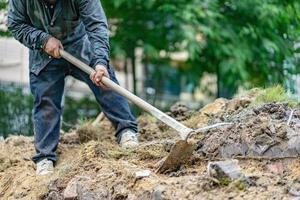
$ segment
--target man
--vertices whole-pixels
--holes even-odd
[[[61,103],[64,90],[65,77],[70,75],[88,84],[105,114],[112,123],[116,129],[116,140],[123,148],[131,148],[138,145],[137,136],[137,126],[136,121],[130,111],[127,101],[121,96],[106,88],[101,82],[102,77],[105,76],[117,83],[114,71],[109,64],[109,46],[108,29],[106,17],[99,0],[9,0],[8,28],[15,38],[30,49],[29,63],[30,65],[30,86],[34,99],[33,124],[34,122],[36,155],[32,158],[37,165],[36,175],[47,175],[53,173],[53,164],[58,160],[55,152],[58,144],[62,110]],[[92,67],[96,70],[90,77],[82,71],[77,68],[60,57],[59,49],[64,49],[70,53]]]

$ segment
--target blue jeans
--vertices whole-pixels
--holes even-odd
[[[125,98],[108,89],[104,90],[94,85],[87,74],[77,68],[63,59],[54,59],[37,75],[30,73],[30,85],[31,91],[34,97],[34,102],[33,119],[35,134],[35,144],[36,154],[33,158],[33,162],[38,162],[41,160],[46,158],[55,162],[57,161],[57,156],[55,153],[58,145],[62,111],[62,97],[64,92],[65,80],[66,76],[70,75],[77,79],[86,83],[90,88],[94,94],[97,101],[100,105],[105,115],[113,124],[116,130],[115,136],[117,141],[119,141],[123,130],[130,129],[137,133],[137,124],[135,119],[130,110],[128,103]],[[111,80],[118,83],[112,68],[108,69]]]

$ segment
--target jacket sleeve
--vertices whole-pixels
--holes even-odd
[[[11,32],[15,39],[19,41],[26,46],[31,49],[38,49],[36,50],[42,49],[47,40],[49,39],[50,35],[47,33],[37,29],[31,26],[29,18],[27,16],[26,11],[26,7],[24,1],[25,0],[9,0],[9,7],[7,25],[8,28]]]
[[[82,21],[85,26],[86,31],[92,46],[92,49],[94,56],[91,63],[94,68],[98,63],[108,68],[109,64],[109,40],[107,20],[101,4],[99,0],[79,0],[79,14]]]

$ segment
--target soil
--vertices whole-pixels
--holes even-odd
[[[86,124],[68,134],[62,135],[58,151],[60,159],[56,165],[55,172],[51,177],[35,177],[35,166],[30,159],[34,153],[33,138],[20,136],[10,137],[0,143],[0,199],[64,199],[65,190],[73,185],[78,199],[132,199],[156,199],[283,199],[300,198],[300,161],[299,157],[300,149],[300,106],[291,108],[287,103],[272,103],[256,105],[253,101],[253,96],[248,95],[231,100],[219,99],[198,111],[190,111],[186,106],[179,104],[172,107],[169,114],[192,128],[197,128],[219,122],[233,122],[231,126],[216,128],[199,134],[189,139],[197,144],[190,161],[174,171],[163,174],[155,173],[160,161],[168,154],[172,146],[178,138],[176,132],[158,122],[152,117],[148,115],[141,116],[138,120],[141,145],[136,150],[123,150],[115,143],[113,129],[109,121],[105,120],[94,126]],[[207,166],[209,161],[225,160],[231,158],[237,159],[242,172],[248,179],[247,183],[239,181],[223,181],[210,177],[207,172]],[[151,170],[150,176],[138,177],[134,174],[144,170]]]

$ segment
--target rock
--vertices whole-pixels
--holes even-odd
[[[135,172],[135,178],[137,179],[141,179],[147,177],[149,177],[151,175],[151,171],[149,170],[143,170]]]
[[[294,183],[288,190],[289,194],[296,197],[300,197],[300,183]]]
[[[0,136],[0,143],[3,142],[4,142],[4,137],[2,136]]]
[[[221,147],[220,153],[222,157],[227,158],[231,158],[235,156],[246,156],[249,148],[248,149],[248,145],[245,143],[235,143],[231,144],[226,144],[225,146]]]
[[[289,150],[293,150],[297,152],[299,155],[300,153],[300,134],[298,133],[294,130],[290,128],[289,128],[287,132],[287,136],[289,140],[288,141],[288,148]]]
[[[44,199],[49,200],[63,200],[64,198],[59,194],[60,193],[56,191],[52,191],[48,194],[47,198]]]
[[[64,198],[64,200],[78,200],[76,199],[83,200],[90,200],[107,199],[111,199],[109,193],[109,192],[106,187],[101,184],[96,183],[95,180],[91,179],[90,177],[82,176],[78,176],[74,178],[68,183],[68,184],[63,194]]]
[[[78,185],[78,181],[76,180],[71,180],[68,184],[65,190],[64,191],[63,195],[65,200],[73,200],[77,199],[78,195],[77,191]]]
[[[112,199],[107,188],[101,185],[93,185],[96,183],[86,183],[86,185],[81,184],[81,185],[78,186],[78,199],[81,200],[93,200],[108,199]]]
[[[164,197],[165,195],[164,196],[165,191],[165,187],[161,185],[160,185],[156,187],[153,192],[152,196],[152,200],[163,200],[166,198]]]
[[[63,196],[65,200],[71,200],[78,199],[79,195],[79,189],[84,183],[82,182],[87,181],[91,180],[90,179],[89,177],[80,176],[76,176],[78,177],[73,178],[67,185],[66,189],[64,191]]]
[[[228,178],[229,179],[232,181],[240,179],[242,179],[245,177],[240,168],[238,164],[238,160],[225,160],[227,161],[209,162],[208,165],[208,175],[219,180]]]
[[[51,191],[59,191],[58,184],[58,179],[53,179],[55,180],[51,180],[48,185],[48,190]]]

